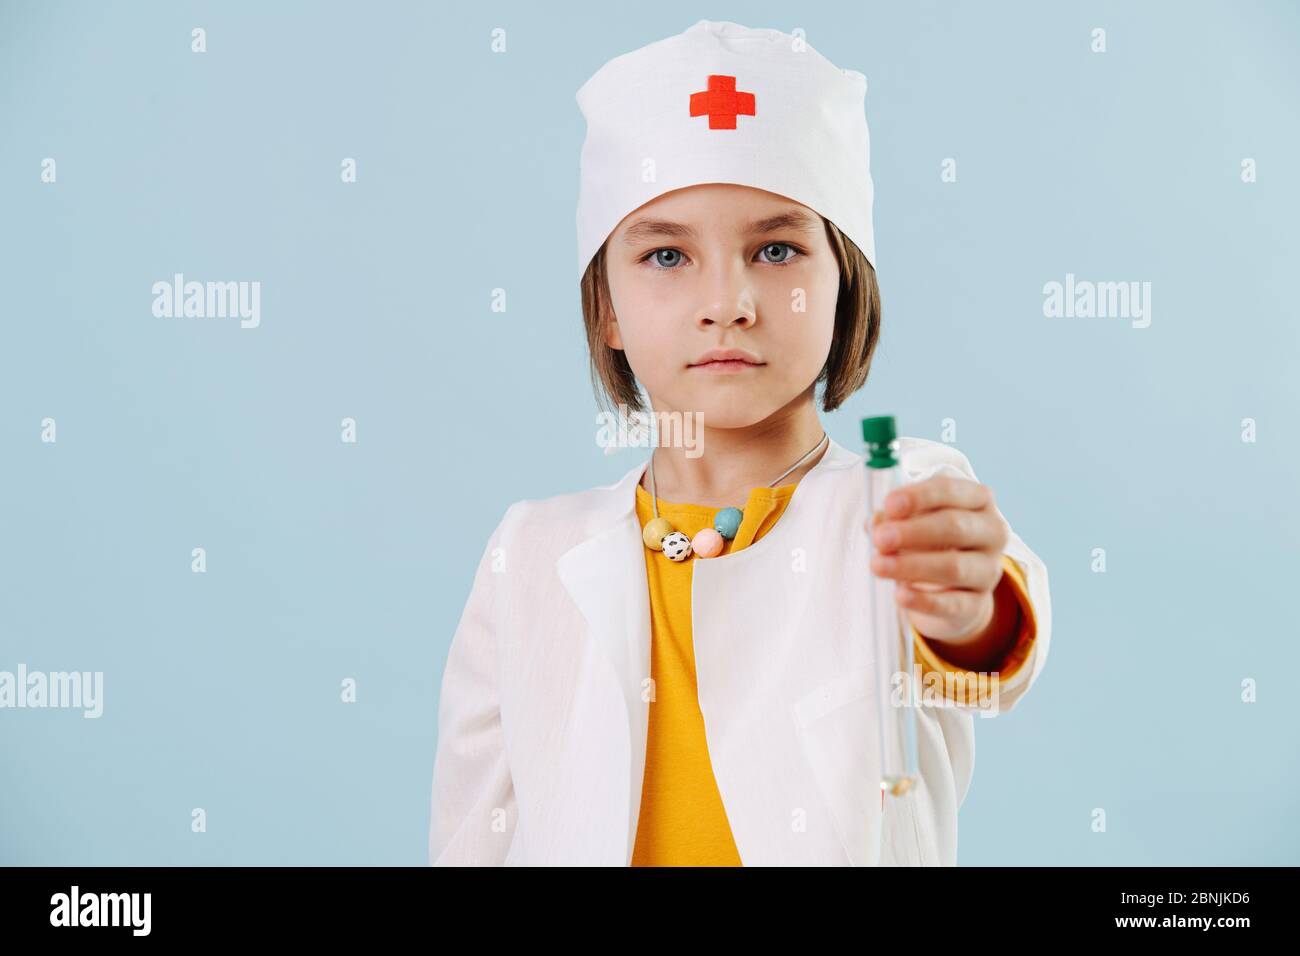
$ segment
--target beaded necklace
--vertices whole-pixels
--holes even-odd
[[[662,552],[673,561],[681,562],[693,555],[703,558],[714,557],[721,553],[725,539],[729,540],[734,538],[743,520],[743,510],[732,506],[721,509],[715,517],[713,527],[701,529],[693,539],[674,529],[670,521],[658,515],[653,459],[653,452],[648,468],[654,518],[643,529],[643,541],[650,550]],[[824,431],[823,436],[814,447],[767,487],[775,487],[780,481],[807,461],[829,439]]]

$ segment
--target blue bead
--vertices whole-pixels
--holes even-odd
[[[725,539],[734,539],[743,518],[743,513],[740,509],[733,507],[728,507],[720,510],[714,520],[714,529]]]

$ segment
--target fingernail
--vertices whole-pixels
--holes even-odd
[[[897,517],[905,514],[907,510],[907,498],[905,495],[895,492],[886,497],[885,504],[886,511],[893,516]]]
[[[899,532],[896,527],[887,525],[877,529],[877,533],[876,538],[878,547],[887,549],[896,547],[899,542]]]

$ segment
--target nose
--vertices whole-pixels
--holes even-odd
[[[756,323],[756,305],[754,291],[746,273],[743,262],[736,262],[716,260],[712,268],[706,269],[703,276],[702,304],[696,315],[696,325],[705,330],[711,326],[750,328]]]

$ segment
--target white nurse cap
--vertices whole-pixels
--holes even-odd
[[[606,238],[626,215],[665,192],[692,185],[715,182],[743,184],[779,194],[805,205],[833,222],[875,266],[872,220],[873,186],[869,171],[869,140],[864,105],[867,82],[863,73],[838,68],[800,38],[772,29],[751,29],[735,23],[701,20],[684,32],[609,60],[578,91],[575,97],[588,125],[581,155],[577,221],[579,279]]]

